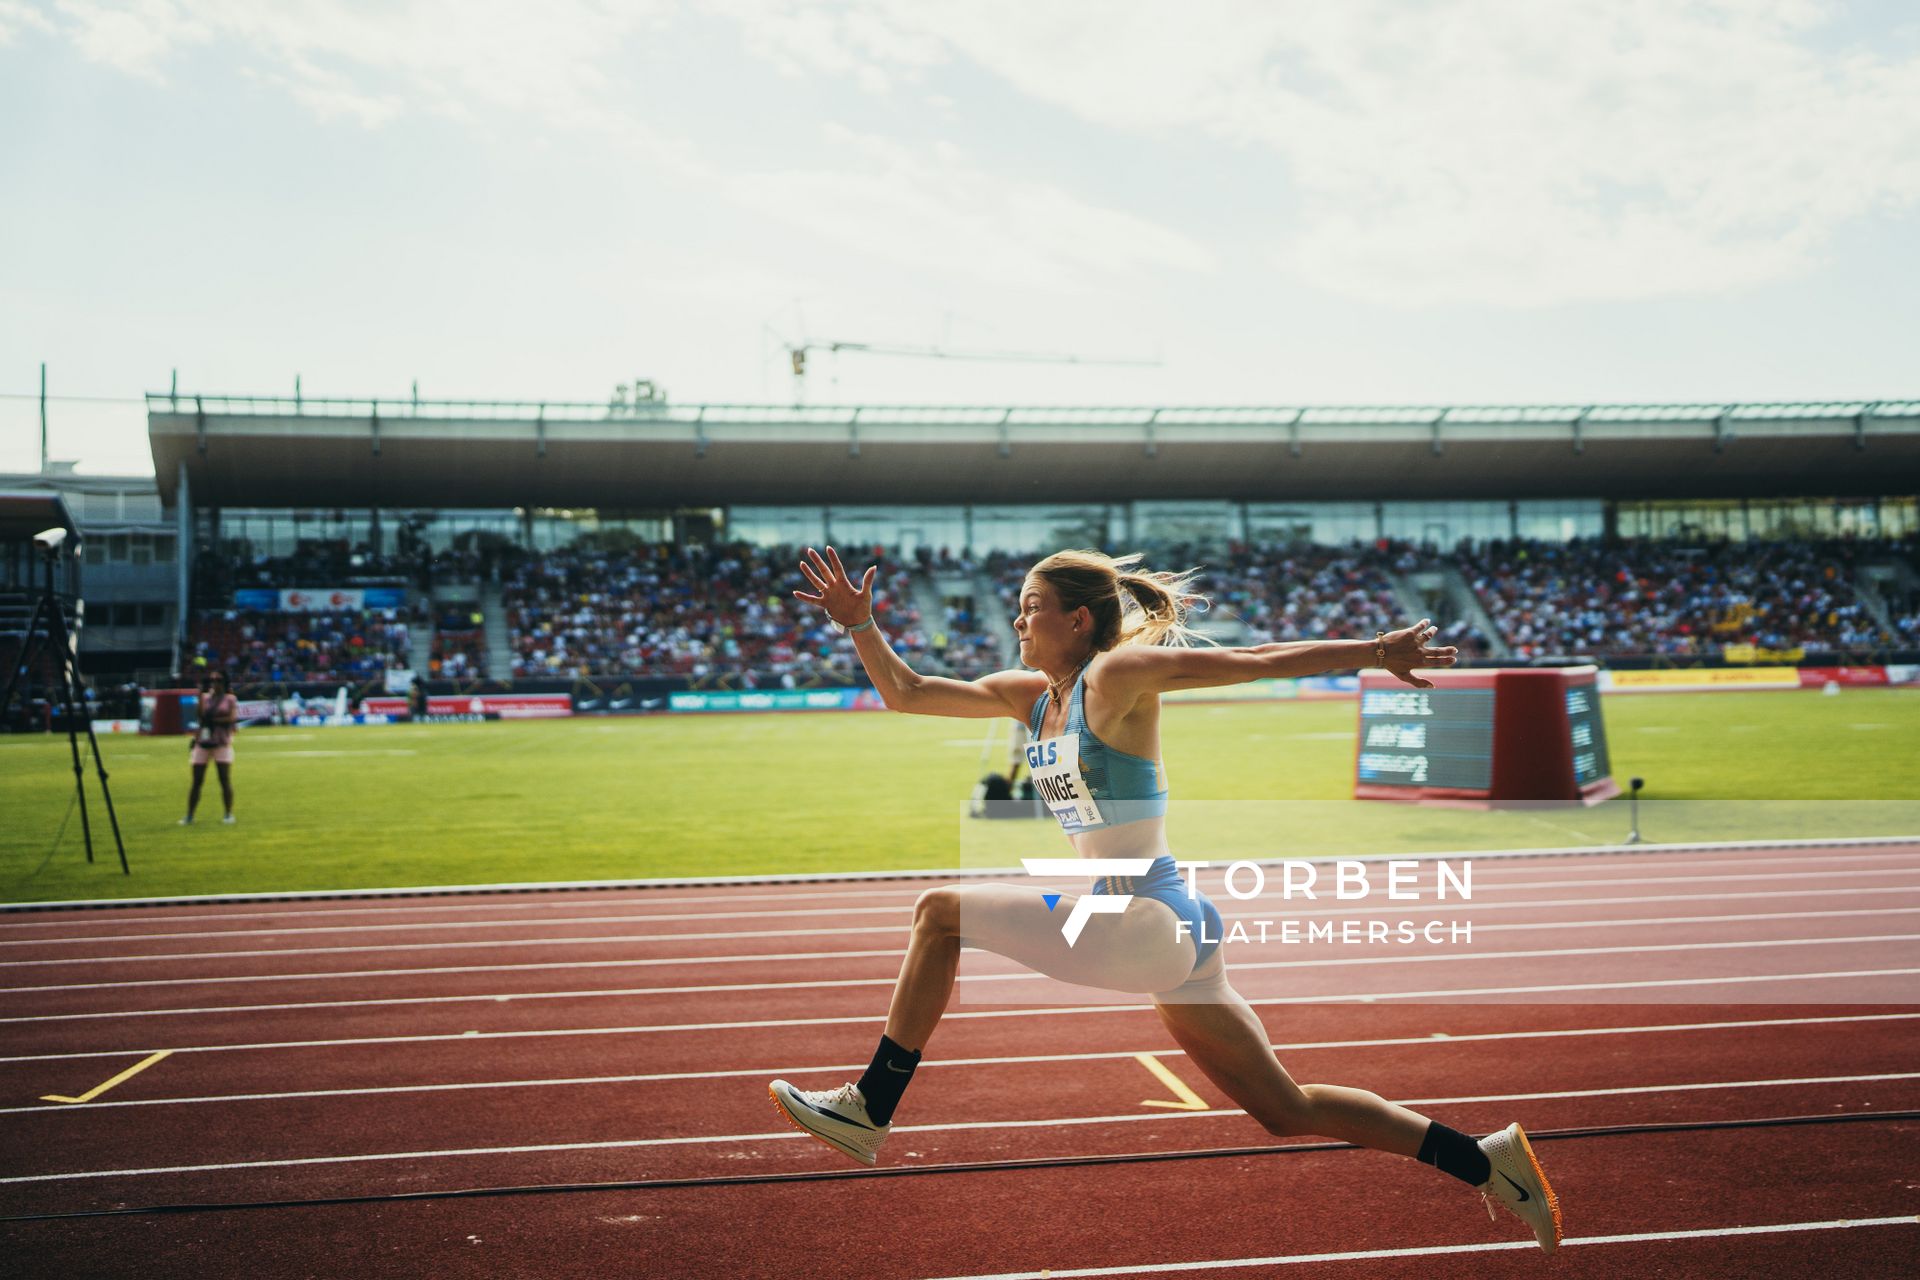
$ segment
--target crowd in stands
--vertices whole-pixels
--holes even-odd
[[[1901,589],[1897,599],[1890,603],[1890,613],[1895,647],[1908,650],[1920,650],[1920,587],[1909,586]]]
[[[359,683],[377,679],[390,669],[411,669],[419,661],[430,678],[473,679],[488,675],[483,619],[464,605],[429,627],[427,595],[436,583],[474,582],[497,568],[497,554],[483,549],[432,550],[420,545],[379,553],[341,539],[307,539],[289,555],[258,555],[244,541],[230,541],[196,556],[194,571],[195,612],[185,666],[190,674],[224,669],[236,685],[342,680]],[[376,586],[400,587],[414,603],[404,608],[370,608],[316,612],[235,608],[235,593],[252,589],[355,588]],[[429,649],[421,639],[429,630],[434,635]]]
[[[1426,613],[1444,626],[1441,639],[1478,658],[1506,649],[1514,659],[1575,655],[1713,655],[1726,646],[1843,651],[1920,646],[1920,574],[1913,543],[1758,542],[1698,545],[1595,541],[1466,543],[1446,555],[1392,541],[1333,548],[1303,544],[1149,547],[1147,563],[1157,569],[1203,568],[1195,586],[1211,603],[1190,620],[1236,644],[1374,635]],[[236,684],[375,679],[388,668],[413,668],[436,678],[723,677],[792,686],[853,681],[861,670],[853,641],[792,593],[800,585],[797,550],[737,544],[564,549],[486,563],[470,552],[405,563],[401,557],[342,565],[342,547],[313,544],[292,557],[247,561],[227,574],[234,586],[284,587],[362,581],[387,570],[463,575],[501,569],[508,652],[490,654],[478,605],[443,605],[430,615],[426,596],[409,590],[410,607],[319,614],[203,609],[192,626],[192,665],[226,670]],[[1007,633],[1032,556],[924,549],[905,559],[874,549],[846,555],[851,573],[878,564],[874,608],[895,650],[919,671],[972,678],[1009,662]],[[1881,585],[1891,628],[1883,627],[1854,587],[1860,564],[1903,560],[1910,567]],[[1493,641],[1472,625],[1481,608],[1496,630]]]
[[[189,666],[193,673],[224,670],[233,685],[334,679],[363,681],[377,678],[389,668],[411,668],[414,631],[425,621],[420,614],[408,610],[386,609],[327,612],[270,612],[232,609],[201,614],[194,622]]]
[[[490,674],[484,614],[476,605],[451,604],[439,611],[436,618],[427,673],[428,678],[467,680],[482,678]]]
[[[1235,542],[1213,549],[1174,543],[1151,548],[1143,560],[1144,567],[1177,571],[1198,567],[1192,587],[1203,602],[1191,605],[1187,623],[1203,634],[1222,638],[1223,643],[1252,645],[1326,638],[1371,638],[1377,630],[1391,630],[1416,621],[1396,598],[1389,569],[1402,573],[1427,566],[1430,558],[1400,544],[1386,543],[1335,548],[1303,544],[1256,546]],[[1017,608],[1017,593],[1035,557],[994,554],[985,561],[1006,618]],[[1467,621],[1455,623],[1444,601],[1435,600],[1426,611],[1442,626],[1441,640],[1475,656],[1491,651],[1486,637]]]
[[[353,545],[342,539],[303,539],[292,554],[275,556],[254,553],[246,542],[230,540],[216,550],[202,550],[195,558],[193,577],[196,597],[207,607],[216,607],[232,599],[233,591],[252,588],[347,587],[375,584],[410,586],[429,595],[437,585],[476,582],[497,572],[502,557],[491,549],[389,550],[378,554],[365,545]]]
[[[985,562],[947,548],[922,548],[915,553],[916,568],[936,585],[962,583],[960,590],[941,590],[940,616],[928,640],[928,654],[941,665],[942,673],[970,679],[1003,668],[1007,662],[1000,632],[1010,624],[1011,613],[1003,608],[997,598],[983,598],[978,588]]]
[[[797,570],[797,550],[724,543],[716,546],[648,546],[620,552],[561,550],[527,558],[508,575],[502,594],[511,646],[510,674],[518,677],[583,675],[693,676],[753,673],[790,685],[849,679],[860,668],[852,637],[839,633],[818,608],[795,599],[791,592],[805,585]],[[898,653],[916,663],[930,657],[908,569],[877,550],[865,557],[848,552],[848,572],[858,576],[869,562],[878,564],[873,608]]]
[[[12,730],[45,728],[49,707],[60,704],[64,697],[65,677],[56,649],[44,640],[33,646],[34,654],[31,661],[22,663],[29,643],[24,624],[18,631],[0,633],[0,689],[11,677],[18,682],[10,705],[0,708],[0,728]]]
[[[1502,643],[1514,658],[1578,655],[1708,656],[1729,645],[1833,651],[1920,647],[1920,556],[1915,542],[1758,542],[1696,546],[1594,540],[1563,543],[1513,541],[1461,546],[1449,557],[1406,543],[1386,541],[1337,548],[1302,544],[1201,549],[1175,545],[1152,548],[1147,561],[1156,567],[1204,566],[1195,586],[1211,605],[1191,619],[1205,629],[1210,620],[1244,624],[1240,644],[1361,636],[1407,624],[1410,603],[1442,625],[1441,639],[1471,657],[1491,656]],[[996,552],[981,559],[978,568],[992,581],[1002,618],[1013,617],[1018,591],[1035,557]],[[1891,630],[1881,627],[1855,590],[1856,569],[1868,561],[1906,563],[1909,569],[1885,592]],[[1457,570],[1496,629],[1491,637],[1442,593],[1413,591],[1412,579],[1436,580],[1449,565]],[[1396,575],[1407,585],[1406,604],[1393,588]]]
[[[1332,548],[1304,545],[1264,548],[1235,544],[1209,565],[1208,580],[1213,589],[1215,605],[1240,617],[1254,634],[1249,643],[1286,642],[1333,637],[1371,637],[1379,630],[1392,630],[1411,622],[1396,598],[1381,549],[1369,546]]]
[[[1855,594],[1855,569],[1863,555],[1888,556],[1889,544],[1744,543],[1688,547],[1638,542],[1575,541],[1567,543],[1495,542],[1457,552],[1457,562],[1516,657],[1635,654],[1692,655],[1712,653],[1732,644],[1771,650],[1846,650],[1871,648],[1890,641]]]
[[[1904,568],[1897,570],[1892,579],[1883,579],[1879,585],[1881,597],[1889,617],[1894,647],[1909,650],[1920,649],[1920,539],[1907,539],[1891,546],[1896,555],[1875,554],[1873,558],[1883,564],[1903,563]]]

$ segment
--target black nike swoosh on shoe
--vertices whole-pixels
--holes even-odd
[[[1518,1195],[1520,1202],[1524,1203],[1530,1200],[1531,1198],[1528,1192],[1503,1173],[1499,1174],[1514,1190]]]
[[[794,1100],[816,1114],[847,1124],[863,1128],[872,1129],[874,1126],[864,1125],[850,1117],[815,1106],[796,1096]]]

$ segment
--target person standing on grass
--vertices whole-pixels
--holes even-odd
[[[199,802],[207,766],[210,760],[216,767],[225,810],[223,824],[235,823],[231,771],[234,755],[232,743],[237,713],[237,698],[229,691],[226,673],[216,670],[208,676],[199,699],[198,728],[193,738],[190,758],[192,778],[186,813],[178,825],[192,825]]]
[[[1479,1189],[1491,1217],[1497,1200],[1522,1220],[1549,1253],[1562,1240],[1560,1206],[1519,1124],[1477,1140],[1370,1092],[1346,1086],[1296,1083],[1280,1065],[1258,1015],[1227,981],[1218,910],[1177,872],[1164,835],[1168,790],[1158,751],[1161,693],[1374,666],[1417,688],[1433,687],[1415,671],[1454,665],[1456,650],[1429,644],[1437,632],[1427,620],[1368,640],[1302,641],[1240,648],[1188,647],[1189,576],[1140,571],[1137,555],[1116,559],[1094,551],[1061,551],[1038,562],[1025,578],[1014,623],[1023,665],[969,682],[919,675],[895,654],[873,620],[871,567],[856,587],[831,546],[824,557],[809,547],[799,569],[814,590],[794,592],[852,635],[872,684],[891,710],[952,717],[1016,719],[1032,733],[1026,759],[1042,796],[1081,857],[1152,859],[1146,876],[1097,879],[1093,892],[1132,895],[1123,912],[1092,914],[1071,946],[1058,925],[1078,899],[1065,893],[1050,907],[1037,888],[987,883],[929,889],[915,903],[910,939],[877,1050],[861,1079],[830,1090],[805,1091],[779,1079],[768,1086],[776,1106],[802,1131],[870,1166],[890,1131],[893,1114],[950,999],[962,946],[986,949],[1065,982],[1150,995],[1164,1027],[1210,1080],[1274,1136],[1319,1135],[1418,1159]]]

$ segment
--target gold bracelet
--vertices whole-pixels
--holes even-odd
[[[1376,666],[1384,669],[1386,652],[1386,632],[1377,630],[1375,645]]]

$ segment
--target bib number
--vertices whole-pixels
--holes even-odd
[[[1030,742],[1025,749],[1027,763],[1035,790],[1056,820],[1068,831],[1102,825],[1102,817],[1080,771],[1078,734],[1066,734],[1056,737]]]

